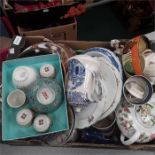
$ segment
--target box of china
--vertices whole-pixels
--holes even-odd
[[[100,148],[104,148],[121,149],[125,149],[142,150],[146,150],[155,149],[155,144],[151,143],[141,144],[134,144],[127,146],[122,145],[121,143],[116,144],[109,143],[111,144],[103,144],[89,143],[73,142],[64,145],[60,145],[58,146],[65,147],[77,147]],[[57,41],[57,43],[61,43],[66,44],[73,49],[80,50],[84,50],[93,47],[102,47],[113,50],[111,47],[110,42],[94,41]],[[28,36],[30,37],[26,37],[26,46],[30,46],[30,45],[44,41],[46,41],[46,38],[42,37],[43,36],[38,36],[34,37]],[[20,145],[32,145],[29,143],[27,143],[23,141],[23,144],[22,141],[16,141],[14,142],[9,142],[9,144]],[[121,40],[124,42],[126,42],[126,40]]]

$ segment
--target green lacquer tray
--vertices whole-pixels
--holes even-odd
[[[47,55],[37,56],[25,58],[16,59],[5,61],[3,62],[2,75],[2,85],[3,83],[2,90],[2,101],[3,99],[2,108],[2,137],[3,141],[5,141],[19,139],[31,137],[34,137],[57,132],[69,129],[68,121],[67,104],[65,96],[64,86],[62,72],[60,59],[59,55],[55,54],[49,54]],[[31,107],[29,103],[24,104],[22,107],[15,109],[8,106],[7,101],[7,97],[10,92],[14,89],[15,89],[12,83],[12,74],[14,69],[19,66],[30,66],[36,69],[39,75],[39,68],[46,63],[51,64],[55,67],[56,71],[56,75],[55,80],[59,83],[63,90],[64,95],[62,103],[58,109],[50,113],[46,114],[51,118],[53,123],[49,129],[46,133],[39,133],[34,130],[33,125],[27,127],[23,127],[17,124],[16,119],[16,115],[19,110],[23,108],[29,108]],[[35,113],[35,117],[36,116],[40,113]]]

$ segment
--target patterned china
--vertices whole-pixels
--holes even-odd
[[[135,106],[127,104],[125,100],[124,103],[118,106],[117,110],[116,111],[117,123],[119,128],[121,132],[120,141],[125,145],[130,145],[136,142],[141,143],[145,143],[149,142],[155,138],[155,98],[153,98],[151,102],[148,102],[144,104],[139,106]],[[124,138],[127,137],[127,139]]]

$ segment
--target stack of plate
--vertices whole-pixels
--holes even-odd
[[[91,48],[87,50],[86,49],[85,54],[90,56],[97,60],[98,62],[99,60],[101,65],[100,68],[100,79],[99,79],[102,90],[105,93],[102,93],[102,98],[100,101],[93,103],[89,104],[88,106],[83,108],[84,109],[77,113],[75,113],[75,127],[80,129],[88,127],[92,125],[98,121],[104,118],[105,118],[113,112],[114,112],[117,106],[120,102],[122,94],[122,87],[123,83],[122,78],[123,80],[121,64],[119,60],[115,54],[109,50],[104,48]]]

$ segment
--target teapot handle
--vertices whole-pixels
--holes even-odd
[[[126,145],[130,145],[134,143],[139,139],[140,135],[139,131],[138,133],[137,131],[132,137],[127,140],[125,140],[125,136],[122,134],[121,133],[120,139],[122,143],[122,144]]]

